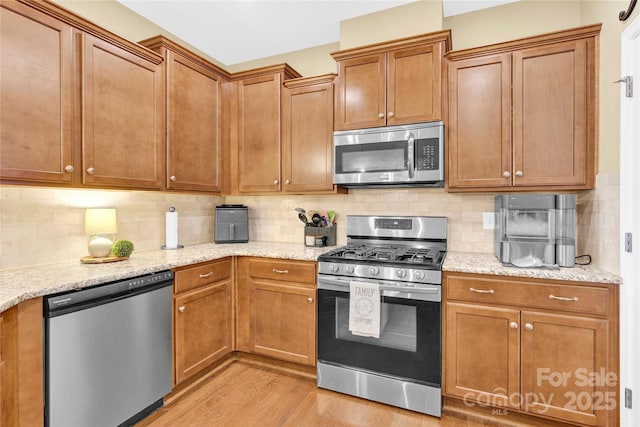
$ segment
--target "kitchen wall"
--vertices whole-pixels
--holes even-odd
[[[165,243],[165,212],[174,205],[179,213],[179,243],[187,245],[213,241],[213,225],[214,207],[224,199],[214,196],[192,195],[143,191],[120,191],[98,190],[60,189],[2,185],[0,189],[0,268],[5,268],[46,263],[78,258],[88,255],[87,248],[90,236],[84,235],[84,212],[86,207],[116,207],[117,221],[117,234],[113,237],[133,241],[136,251],[159,249]]]

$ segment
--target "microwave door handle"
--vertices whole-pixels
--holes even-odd
[[[414,138],[413,134],[410,134],[408,141],[407,153],[408,161],[408,168],[409,178],[414,178],[415,173],[415,169],[414,142]]]

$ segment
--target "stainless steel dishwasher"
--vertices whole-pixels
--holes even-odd
[[[44,310],[45,346],[45,426],[81,427],[124,426],[132,425],[162,405],[164,396],[171,391],[172,298],[173,272],[164,271],[111,283],[45,297]]]

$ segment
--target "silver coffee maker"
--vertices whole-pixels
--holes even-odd
[[[575,217],[576,199],[574,194],[508,194],[495,196],[495,213],[494,252],[496,256],[503,264],[519,267],[575,267],[575,249],[576,221]]]

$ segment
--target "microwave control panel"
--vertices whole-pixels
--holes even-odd
[[[432,170],[438,170],[440,166],[439,161],[440,156],[439,149],[439,142],[437,138],[431,138],[429,139],[420,139],[416,141],[416,169],[425,171]]]

